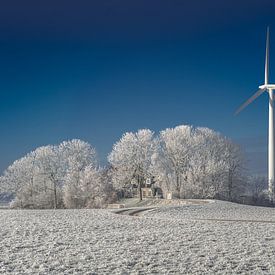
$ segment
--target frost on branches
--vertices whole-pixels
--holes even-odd
[[[154,133],[152,131],[145,129],[139,131],[136,133],[125,133],[119,141],[114,145],[111,153],[109,154],[108,159],[110,163],[113,168],[113,182],[115,187],[118,189],[128,187],[129,189],[134,179],[137,183],[140,190],[141,186],[141,183],[148,177],[152,176],[151,171],[151,158],[155,151],[155,141],[153,137]]]
[[[108,159],[110,165],[108,169],[99,168],[95,149],[89,144],[80,140],[65,141],[58,145],[41,147],[14,162],[4,173],[0,180],[0,193],[7,194],[14,194],[15,198],[13,203],[14,207],[31,208],[74,208],[99,207],[115,200],[117,194],[133,194],[133,189],[142,198],[142,188],[148,178],[154,183],[155,190],[161,190],[164,196],[171,191],[174,197],[183,198],[215,198],[229,200],[235,200],[244,193],[247,181],[244,176],[244,161],[241,149],[229,139],[210,129],[200,127],[196,128],[188,125],[183,125],[173,128],[164,129],[157,136],[151,130],[143,129],[136,132],[127,132],[114,144]]]
[[[109,182],[103,179],[104,169],[99,169],[95,149],[87,143],[80,140],[73,140],[64,142],[57,146],[45,146],[38,148],[24,157],[16,161],[6,170],[1,178],[1,192],[14,193],[15,199],[12,203],[14,207],[29,208],[60,208],[65,207],[70,208],[91,207],[100,206],[106,202],[108,197],[104,192],[113,192]]]
[[[110,154],[108,159],[113,169],[113,182],[116,188],[126,188],[130,185],[132,178],[137,178],[142,181],[147,177],[154,177],[158,186],[163,190],[164,194],[169,191],[173,193],[175,197],[182,198],[216,198],[232,200],[241,194],[244,188],[243,167],[243,157],[240,148],[231,141],[213,130],[206,128],[196,128],[185,125],[161,131],[156,138],[151,130],[141,130],[136,133],[126,133],[122,137],[114,146]]]

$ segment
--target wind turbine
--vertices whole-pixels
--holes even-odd
[[[275,84],[269,84],[269,26],[267,29],[266,47],[265,66],[265,81],[263,85],[259,86],[259,90],[245,102],[239,107],[235,113],[236,115],[263,93],[268,91],[269,99],[269,119],[268,140],[268,188],[271,201],[274,199],[274,184],[275,170],[274,163],[275,165],[274,144],[274,107],[274,95],[273,91],[275,90]]]

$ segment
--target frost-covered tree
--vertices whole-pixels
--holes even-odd
[[[60,158],[57,146],[43,146],[28,154],[24,157],[16,161],[6,169],[2,178],[2,186],[5,186],[7,192],[15,194],[15,200],[12,204],[16,207],[56,208],[62,204],[62,195],[61,193],[62,181],[65,171],[59,162]]]
[[[78,140],[73,140],[64,142],[59,145],[59,150],[63,158],[63,163],[66,168],[66,174],[64,178],[64,202],[66,207],[71,208],[79,208],[85,206],[85,200],[82,194],[81,178],[85,171],[92,171],[96,182],[96,176],[95,172],[98,164],[97,163],[96,151],[89,143]]]
[[[37,177],[36,182],[41,187],[40,191],[44,191],[44,195],[47,199],[50,204],[54,208],[58,208],[62,206],[62,192],[63,180],[66,172],[66,168],[62,162],[63,159],[58,146],[54,146],[48,145],[50,146],[45,146],[41,147],[36,150],[36,156],[35,163],[38,169],[37,172]],[[40,196],[43,192],[39,192]]]
[[[234,143],[230,140],[226,138],[225,137],[224,143],[224,147],[223,145],[224,150],[222,155],[227,166],[226,172],[227,176],[226,185],[225,189],[227,190],[227,199],[232,200],[233,200],[238,196],[245,191],[246,185],[245,179],[244,176],[244,158],[243,153],[239,145],[238,145]]]
[[[130,185],[132,180],[135,179],[139,186],[140,200],[142,199],[141,185],[145,178],[151,176],[150,170],[151,162],[151,158],[155,150],[154,133],[150,130],[146,129],[142,129],[135,133],[129,132],[124,134],[118,142],[114,144],[112,152],[109,154],[108,158],[109,162],[113,168],[113,180],[114,186],[118,189],[125,187]]]
[[[90,207],[93,205],[92,201],[95,201],[94,194],[97,194],[96,201],[107,201],[106,197],[109,195],[105,192],[112,191],[103,176],[102,170],[98,168],[95,149],[87,143],[80,140],[72,140],[61,143],[60,145],[39,147],[34,151],[28,154],[24,157],[14,162],[4,173],[0,180],[1,192],[11,193],[15,195],[15,199],[13,203],[13,207],[32,208],[54,208],[67,207],[71,208]]]
[[[243,186],[242,178],[243,166],[243,162],[242,153],[239,147],[229,140],[213,130],[206,128],[194,128],[190,126],[179,126],[174,128],[170,128],[160,132],[157,149],[152,159],[152,164],[153,170],[159,183],[164,190],[172,191],[177,197],[214,198],[233,199],[241,190]]]
[[[14,196],[17,194],[21,193],[21,197],[18,197],[18,202],[21,206],[25,206],[26,197],[30,198],[27,203],[32,203],[35,193],[35,189],[34,182],[37,170],[35,164],[36,152],[31,152],[25,156],[18,160],[17,160],[5,170],[0,182],[1,182],[1,192],[9,193]]]
[[[198,197],[205,198],[211,197],[212,198],[217,196],[221,190],[224,179],[224,175],[226,167],[224,161],[222,157],[223,143],[223,137],[218,133],[210,129],[206,128],[199,127],[194,130],[191,143],[193,148],[192,153],[190,159],[190,163],[187,176],[188,180],[188,186],[189,192],[188,196]]]
[[[247,193],[247,195],[251,197],[254,204],[255,203],[256,204],[260,202],[263,202],[265,198],[267,198],[269,197],[265,195],[268,193],[268,182],[267,177],[260,175],[253,175],[249,177],[248,176],[247,181],[248,181],[246,193]]]
[[[153,169],[156,176],[159,180],[162,187],[165,191],[173,191],[176,196],[181,197],[184,191],[186,190],[187,178],[190,165],[190,160],[194,152],[195,147],[194,144],[194,129],[190,126],[183,125],[173,128],[169,128],[160,132],[159,136],[157,140],[157,149],[152,159]]]
[[[34,166],[35,152],[32,152],[16,161],[5,170],[3,175],[1,177],[1,192],[5,192],[16,193],[25,184],[29,184],[33,181],[34,175]]]
[[[111,180],[106,169],[101,168],[97,168],[92,165],[88,165],[82,170],[78,172],[77,178],[77,182],[73,182],[73,184],[66,184],[64,187],[64,203],[67,208],[99,208],[104,206],[108,203],[116,200],[116,193],[112,185]],[[72,178],[75,179],[75,176]]]

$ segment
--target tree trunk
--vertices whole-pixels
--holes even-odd
[[[229,171],[228,186],[228,197],[229,201],[232,201],[232,193],[233,183],[233,179],[232,179],[233,177],[231,171]]]
[[[143,198],[142,194],[142,191],[140,177],[138,174],[138,179],[139,193],[140,200],[141,202]]]
[[[176,174],[176,189],[178,198],[181,198],[180,190],[181,188],[181,182],[180,175],[177,171]]]
[[[57,192],[56,187],[56,183],[54,180],[54,189],[53,187],[54,195],[54,209],[57,209]]]

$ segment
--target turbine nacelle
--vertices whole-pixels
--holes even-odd
[[[262,90],[275,90],[275,84],[265,84],[258,87]]]

